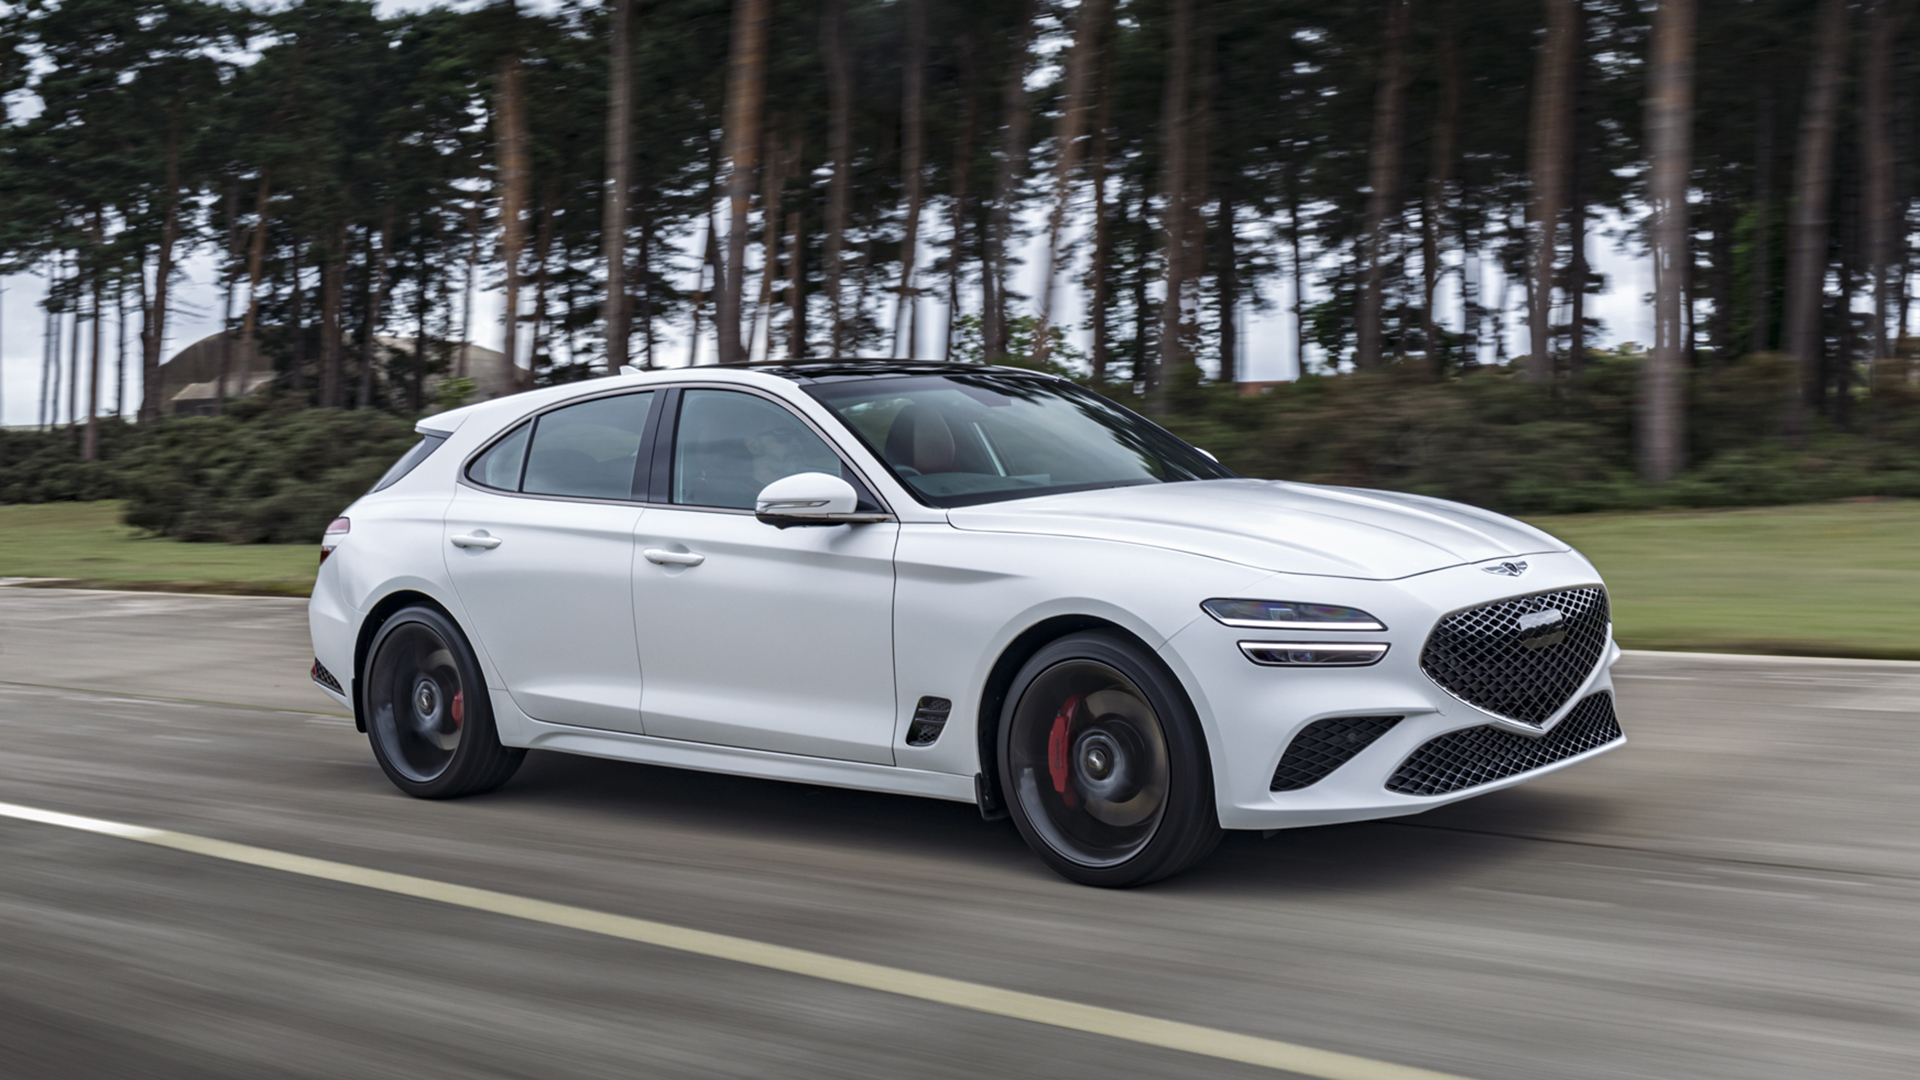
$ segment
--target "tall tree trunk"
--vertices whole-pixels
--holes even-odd
[[[853,152],[853,89],[852,62],[846,40],[844,0],[826,0],[822,25],[822,43],[827,75],[830,174],[827,189],[825,215],[824,282],[829,310],[829,356],[840,357],[847,351],[845,302],[843,294],[844,258],[852,186],[851,159]]]
[[[808,332],[806,314],[803,231],[804,213],[796,208],[788,213],[786,226],[788,253],[788,292],[789,314],[787,357],[791,360],[805,359],[808,354]]]
[[[640,226],[640,245],[638,257],[638,268],[640,280],[640,312],[642,325],[645,369],[652,370],[656,363],[654,323],[655,309],[651,290],[655,279],[652,260],[653,242],[653,217],[643,192]]]
[[[307,335],[304,319],[303,287],[301,279],[303,247],[300,238],[296,237],[293,243],[289,269],[288,334],[288,359],[290,370],[290,387],[297,397],[303,397],[306,387]]]
[[[1110,129],[1112,122],[1111,95],[1109,91],[1111,65],[1107,51],[1102,49],[1099,56],[1100,72],[1099,108],[1092,143],[1092,166],[1094,233],[1094,247],[1090,268],[1092,290],[1090,315],[1092,376],[1096,386],[1107,381],[1110,356],[1108,313],[1111,293],[1112,227],[1106,193]]]
[[[1189,159],[1192,112],[1194,0],[1172,0],[1169,18],[1169,46],[1159,131],[1161,144],[1162,244],[1164,255],[1164,292],[1161,305],[1157,362],[1147,374],[1147,403],[1152,414],[1163,415],[1169,411],[1168,389],[1186,358],[1182,346],[1183,302],[1189,297],[1184,275],[1191,263],[1186,251],[1192,240],[1187,234],[1191,218],[1188,186],[1192,178]]]
[[[554,222],[557,193],[550,188],[543,193],[538,211],[538,224],[534,246],[535,274],[535,293],[529,342],[529,374],[535,372],[542,356],[546,355],[550,368],[554,362],[549,338],[551,332],[548,310],[551,253],[554,239]]]
[[[1240,295],[1237,267],[1238,256],[1235,231],[1236,209],[1230,186],[1221,193],[1218,209],[1218,238],[1220,258],[1216,275],[1219,315],[1219,365],[1218,382],[1227,386],[1234,386],[1239,378],[1237,313]]]
[[[1753,219],[1750,246],[1751,254],[1749,316],[1751,320],[1748,348],[1750,352],[1763,353],[1772,349],[1773,287],[1771,279],[1773,224],[1773,182],[1775,155],[1773,137],[1774,109],[1771,71],[1763,69],[1757,73],[1755,92],[1755,129]]]
[[[363,339],[359,344],[360,362],[360,381],[356,399],[356,407],[367,408],[373,404],[374,370],[379,348],[376,339],[382,326],[391,289],[391,256],[395,226],[395,208],[390,204],[383,208],[378,251],[370,254],[373,279],[368,302]]]
[[[1072,179],[1079,167],[1082,137],[1087,126],[1093,70],[1098,62],[1109,0],[1083,0],[1075,14],[1075,35],[1067,63],[1065,103],[1058,125],[1055,169],[1042,278],[1039,315],[1033,345],[1035,362],[1045,362],[1049,352],[1054,288],[1057,275],[1061,235],[1070,199]]]
[[[509,373],[524,388],[532,386],[532,371],[518,372],[518,329],[520,320],[521,258],[525,243],[523,219],[530,179],[526,133],[523,66],[519,54],[510,52],[500,58],[497,71],[500,99],[497,111],[497,132],[500,181],[500,209],[505,287],[505,307],[502,351],[506,355]],[[517,20],[516,0],[506,0],[505,6],[510,18]]]
[[[346,257],[346,223],[342,220],[336,222],[322,267],[322,304],[320,334],[320,403],[322,407],[334,408],[343,405],[343,344],[342,319]]]
[[[998,155],[996,180],[983,261],[984,277],[983,343],[986,360],[991,364],[1008,353],[1007,264],[1011,245],[1013,213],[1018,191],[1026,171],[1028,123],[1030,112],[1026,82],[1036,28],[1037,0],[1024,0],[1020,10],[1020,24],[1016,30],[1003,85],[1002,101],[1001,146]]]
[[[1305,317],[1305,301],[1306,283],[1302,245],[1302,235],[1297,165],[1289,169],[1286,187],[1289,247],[1291,259],[1292,295],[1292,310],[1295,326],[1295,377],[1302,378],[1307,374],[1306,359],[1308,329]]]
[[[250,365],[255,354],[254,341],[256,331],[267,234],[270,191],[270,171],[263,167],[258,183],[255,210],[256,220],[249,245],[248,260],[248,303],[243,317],[240,341],[242,359]]]
[[[126,289],[125,280],[121,279],[116,288],[117,321],[116,326],[116,371],[114,416],[118,419],[124,419],[126,379],[127,342],[126,338],[127,316]]]
[[[91,282],[93,318],[92,346],[89,367],[87,416],[80,459],[87,461],[97,460],[99,450],[100,379],[103,353],[102,335],[105,258],[104,227],[102,211],[96,207],[91,237],[94,257],[94,265]]]
[[[1551,382],[1555,372],[1552,345],[1553,290],[1560,221],[1566,206],[1574,96],[1574,76],[1579,57],[1579,0],[1546,0],[1547,31],[1537,66],[1529,146],[1530,197],[1528,238],[1530,352],[1526,376],[1534,382]]]
[[[1439,107],[1433,146],[1433,153],[1422,216],[1422,249],[1423,293],[1421,338],[1429,369],[1437,375],[1443,368],[1443,351],[1439,348],[1435,301],[1440,274],[1440,246],[1450,205],[1452,176],[1456,161],[1462,90],[1462,78],[1455,30],[1458,19],[1457,3],[1449,1],[1442,15],[1442,33],[1439,49]]]
[[[1654,277],[1655,341],[1641,372],[1637,441],[1639,469],[1644,480],[1665,484],[1683,467],[1685,446],[1683,384],[1685,365],[1683,302],[1686,266],[1690,262],[1686,197],[1690,178],[1695,0],[1662,0],[1654,18],[1649,81],[1647,128],[1650,151],[1649,192],[1653,215],[1651,230]]]
[[[1389,252],[1389,228],[1397,206],[1404,138],[1406,90],[1412,74],[1407,57],[1411,0],[1385,0],[1384,45],[1375,100],[1369,162],[1369,190],[1362,248],[1361,284],[1356,306],[1357,336],[1355,366],[1362,369],[1375,368],[1382,363],[1385,271]]]
[[[1809,428],[1808,407],[1822,400],[1821,357],[1822,292],[1828,263],[1834,148],[1848,20],[1848,0],[1822,0],[1816,46],[1809,75],[1794,169],[1794,190],[1789,224],[1787,290],[1783,350],[1796,366],[1797,380],[1787,407],[1787,430],[1796,443],[1804,440]]]
[[[960,45],[960,60],[963,71],[962,84],[965,97],[960,132],[953,161],[951,185],[951,236],[948,263],[948,305],[942,360],[953,360],[956,324],[959,317],[961,284],[964,273],[965,230],[969,196],[969,187],[978,123],[978,92],[973,80],[971,40],[963,36]]]
[[[165,152],[165,202],[155,276],[153,297],[148,311],[143,339],[142,374],[142,403],[138,418],[143,423],[159,419],[162,407],[160,368],[166,330],[170,279],[174,269],[174,251],[179,229],[180,167],[180,138],[178,117],[170,120]]]
[[[916,318],[919,306],[915,278],[920,219],[924,197],[925,149],[925,86],[928,57],[926,0],[907,0],[908,38],[904,69],[902,112],[902,179],[906,213],[901,248],[901,270],[894,312],[892,357],[917,358]],[[906,330],[904,353],[900,348],[903,326]]]
[[[1861,119],[1864,184],[1862,218],[1868,279],[1872,292],[1874,322],[1869,347],[1867,386],[1871,392],[1875,364],[1893,355],[1887,331],[1892,299],[1895,234],[1901,230],[1894,194],[1895,148],[1892,129],[1893,51],[1907,15],[1906,0],[1874,0],[1869,9]]]
[[[227,225],[226,255],[229,261],[223,297],[223,313],[220,328],[220,351],[216,390],[216,413],[225,413],[232,362],[232,330],[231,323],[236,275],[231,268],[239,256],[238,200],[239,192],[237,179],[230,179],[225,193],[224,208]]]
[[[702,340],[702,322],[709,297],[716,292],[723,292],[722,269],[715,223],[709,199],[709,208],[706,215],[706,238],[703,246],[702,261],[698,269],[693,301],[692,330],[688,343],[687,367],[697,366]],[[709,270],[713,291],[709,291]]]
[[[1586,174],[1590,159],[1589,142],[1592,126],[1588,113],[1585,56],[1577,53],[1574,65],[1569,154],[1567,226],[1569,255],[1565,278],[1565,290],[1568,308],[1567,373],[1570,380],[1578,380],[1583,372],[1586,360],[1585,300],[1589,275],[1587,252],[1588,200]],[[1584,30],[1576,23],[1576,39],[1584,41]],[[1583,11],[1577,10],[1576,15],[1584,18]]]
[[[477,197],[466,205],[466,218],[468,247],[464,270],[463,295],[459,340],[454,358],[453,373],[455,378],[464,379],[469,377],[469,361],[478,264],[480,260],[480,210]]]
[[[779,240],[782,217],[782,194],[789,166],[786,154],[775,145],[775,136],[769,131],[764,141],[761,172],[761,196],[763,264],[755,309],[748,321],[749,332],[743,346],[750,360],[771,358],[771,315],[774,284],[780,273]]]
[[[602,214],[602,253],[607,280],[602,312],[608,374],[613,374],[629,363],[630,314],[627,309],[626,242],[629,219],[628,204],[631,187],[631,140],[633,120],[631,0],[611,0],[609,103],[606,141],[607,175]]]
[[[740,338],[745,253],[749,230],[748,220],[759,144],[767,59],[767,33],[771,0],[734,0],[725,116],[724,151],[727,161],[725,188],[729,203],[729,229],[725,262],[715,264],[717,355],[719,362],[738,362],[746,359]]]
[[[68,352],[67,395],[68,410],[67,433],[70,443],[76,435],[79,424],[79,416],[81,385],[81,358],[83,326],[85,321],[83,314],[86,288],[76,254],[74,281],[73,314]]]

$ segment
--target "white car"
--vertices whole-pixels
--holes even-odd
[[[1240,478],[1152,423],[1060,378],[1012,369],[920,363],[852,362],[662,370],[557,386],[439,414],[420,422],[421,442],[329,529],[310,606],[314,681],[356,715],[382,768],[404,792],[437,799],[500,786],[530,748],[976,803],[986,817],[1006,815],[1055,871],[1082,883],[1123,887],[1165,877],[1203,859],[1226,829],[1261,830],[1406,815],[1522,782],[1621,745],[1608,672],[1616,657],[1605,588],[1588,560],[1545,533],[1497,514],[1427,497]]]

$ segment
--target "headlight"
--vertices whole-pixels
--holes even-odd
[[[1256,664],[1268,666],[1323,667],[1342,666],[1369,666],[1378,662],[1388,651],[1389,645],[1382,643],[1310,643],[1243,641],[1238,644],[1245,655]]]
[[[1382,622],[1367,612],[1349,607],[1299,602],[1240,599],[1209,599],[1201,604],[1202,609],[1220,623],[1232,627],[1277,630],[1348,631],[1378,632],[1387,629]]]

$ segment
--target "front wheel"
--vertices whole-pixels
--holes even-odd
[[[374,637],[362,683],[368,734],[377,762],[395,785],[408,794],[424,798],[450,798],[491,790],[512,777],[525,752],[500,745],[479,666],[465,637],[447,615],[429,607],[405,608],[389,617]]]
[[[1085,885],[1131,887],[1170,876],[1204,859],[1221,839],[1205,742],[1185,693],[1156,657],[1118,635],[1088,631],[1047,644],[1018,672],[1003,708],[999,731],[999,770],[1010,814],[1029,845],[1059,874]]]

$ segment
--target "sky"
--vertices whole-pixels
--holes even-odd
[[[0,425],[35,423],[41,386],[44,280],[31,274],[0,277],[0,411]],[[1622,341],[1647,342],[1651,336],[1650,267],[1643,255],[1622,250],[1609,236],[1621,234],[1625,221],[1604,218],[1588,234],[1588,259],[1606,281],[1605,291],[1589,300],[1589,314],[1602,322],[1591,343],[1604,349]],[[1240,377],[1251,382],[1295,378],[1291,284],[1283,281],[1268,284],[1262,305],[1250,305],[1242,312]],[[222,315],[215,260],[205,251],[185,260],[173,297],[163,357],[218,330]],[[1077,345],[1086,347],[1081,290],[1069,285],[1085,267],[1069,265],[1055,289],[1055,323],[1068,328]],[[1042,237],[1040,210],[1034,209],[1013,288],[1030,296],[1038,296]],[[504,299],[497,291],[476,297],[475,342],[497,348],[502,338]],[[922,299],[920,356],[935,355],[946,317],[943,303]],[[128,378],[125,392],[128,412],[137,407],[139,358],[137,310],[125,328]],[[103,351],[102,411],[111,412],[115,395],[116,324],[108,319]],[[1444,326],[1459,328],[1457,277],[1449,275],[1435,301]],[[683,332],[665,335],[658,355],[669,364],[685,363],[689,345]],[[1527,352],[1526,329],[1519,310],[1507,316],[1509,356]],[[385,14],[431,6],[437,0],[380,0],[375,6]],[[691,283],[697,262],[693,253],[699,237],[693,234],[682,239],[684,274]],[[1494,295],[1500,284],[1496,267],[1483,265],[1482,301]],[[710,335],[698,352],[710,363],[715,350]],[[521,0],[528,8],[550,6],[540,0]],[[925,266],[935,253],[930,247],[920,257]],[[467,0],[457,6],[475,7],[484,0]],[[1517,303],[1523,296],[1517,286],[1510,294]]]

